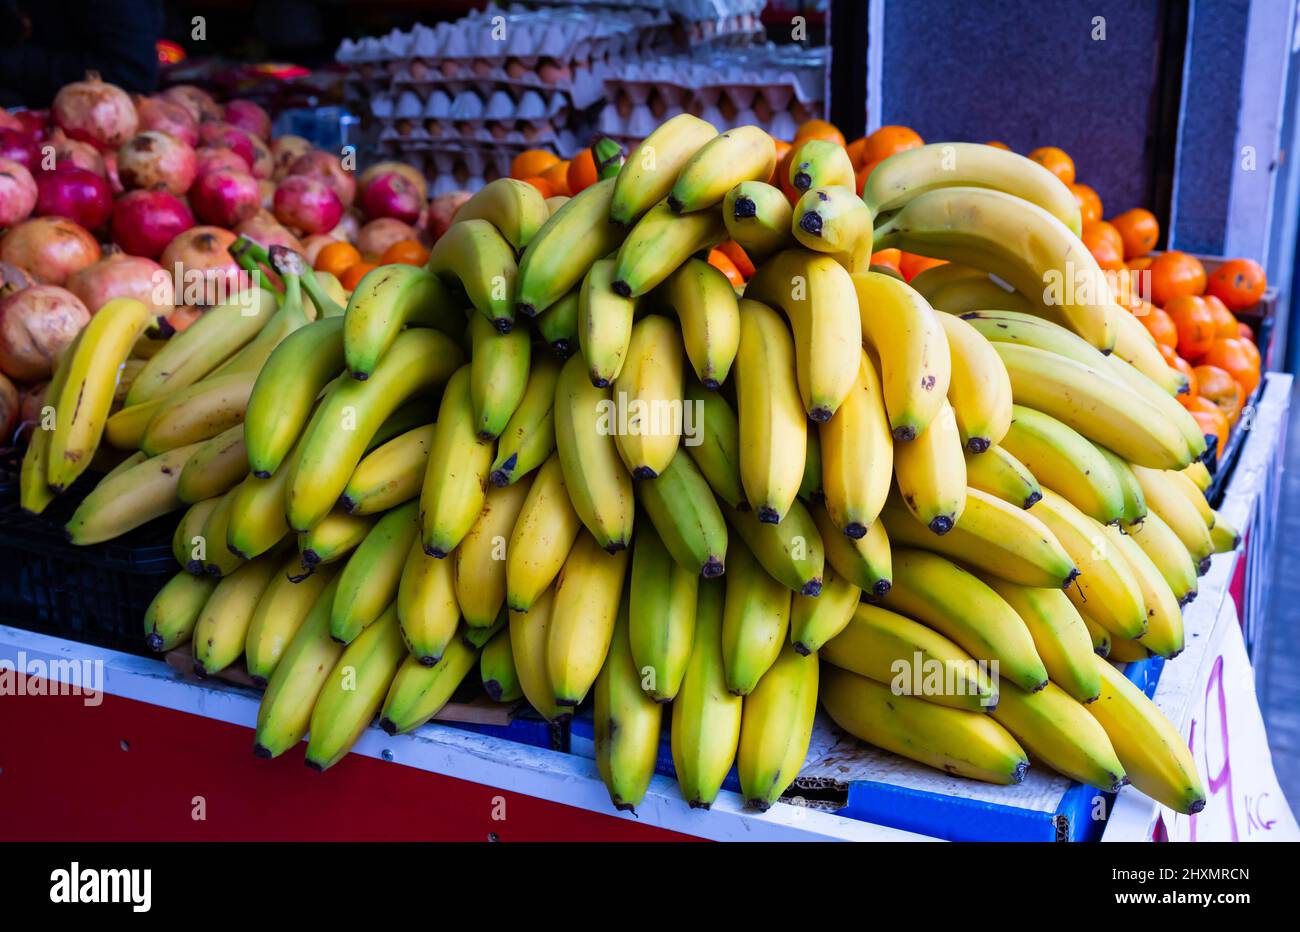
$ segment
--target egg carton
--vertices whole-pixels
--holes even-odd
[[[829,64],[829,50],[794,48],[770,44],[749,49],[712,49],[706,54],[649,57],[626,62],[623,68],[606,80],[606,98],[615,99],[619,90],[637,103],[647,98],[652,90],[678,89],[683,101],[692,95],[710,104],[729,96],[738,106],[745,106],[760,95],[776,110],[796,100],[807,105],[824,100],[826,70]]]
[[[545,4],[631,8],[649,8],[661,10],[680,20],[692,22],[746,15],[760,16],[768,0],[658,0],[654,3],[649,0],[535,0],[539,4]]]
[[[371,112],[377,119],[431,119],[459,122],[538,120],[553,120],[573,107],[570,98],[562,92],[527,89],[514,94],[501,87],[486,94],[475,89],[465,89],[453,94],[442,88],[435,88],[424,98],[410,88],[399,93],[376,95],[371,103]]]
[[[747,125],[759,125],[775,138],[792,140],[800,123],[820,114],[820,110],[800,107],[794,110],[767,111],[753,108],[732,108],[725,110],[716,106],[702,106],[693,100],[690,106],[676,106],[652,107],[645,103],[623,113],[615,104],[607,104],[600,112],[595,123],[596,131],[623,143],[636,142],[644,138],[667,119],[680,113],[688,112],[712,124],[721,131]]]
[[[604,94],[604,82],[614,71],[616,66],[606,61],[558,64],[550,59],[530,68],[516,58],[502,62],[484,62],[484,67],[461,68],[459,63],[449,60],[436,68],[428,68],[421,59],[405,63],[391,79],[390,90],[395,93],[410,91],[424,98],[439,90],[451,96],[467,91],[489,94],[502,90],[516,98],[530,90],[542,94],[561,92],[568,95],[576,107],[585,108],[601,100]]]

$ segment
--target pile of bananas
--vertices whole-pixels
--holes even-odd
[[[68,526],[75,543],[101,541],[182,506],[174,546],[181,569],[148,609],[144,633],[158,651],[191,641],[197,670],[214,674],[240,659],[265,687],[254,751],[273,758],[308,736],[307,763],[321,770],[340,760],[375,717],[390,734],[410,731],[435,716],[475,667],[492,699],[527,702],[548,720],[562,720],[592,699],[598,767],[616,807],[635,808],[652,777],[668,702],[671,749],[683,797],[707,808],[735,762],[746,803],[763,810],[780,797],[804,764],[819,698],[834,722],[865,741],[951,773],[1007,785],[1022,780],[1030,760],[1107,791],[1127,782],[1179,812],[1197,812],[1205,795],[1184,741],[1153,704],[1104,658],[1174,657],[1184,645],[1181,613],[1212,553],[1236,547],[1237,536],[1205,503],[1204,438],[1175,397],[1181,386],[1140,324],[1115,304],[1079,234],[1079,211],[1068,189],[1035,162],[986,146],[941,143],[898,154],[877,167],[860,198],[842,148],[809,141],[790,162],[796,205],[772,185],[774,141],[754,126],[723,132],[688,114],[671,119],[576,197],[545,200],[527,183],[495,180],[466,204],[423,268],[395,265],[370,271],[342,307],[291,255],[272,256],[285,293],[214,310],[139,366],[120,410],[110,416],[117,373],[143,323],[142,309],[123,301],[103,308],[61,364],[51,392],[55,429],[39,433],[24,464],[24,502],[35,511],[88,464],[100,440],[135,452],[89,494]],[[699,254],[730,236],[758,266],[742,296]],[[908,283],[869,266],[871,251],[890,246],[950,261]]]

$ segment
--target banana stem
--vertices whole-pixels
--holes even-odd
[[[265,273],[262,266],[270,267],[271,263],[268,252],[258,243],[241,234],[229,249],[239,266],[248,273],[256,286],[279,293],[283,293]]]
[[[303,303],[301,274],[304,268],[302,257],[286,247],[272,246],[267,257],[267,264],[279,274],[286,286],[280,308],[282,312],[296,313],[306,322],[306,309]]]
[[[324,289],[312,269],[304,265],[301,277],[301,286],[309,298],[315,305],[322,318],[344,316],[345,308],[337,303]]]

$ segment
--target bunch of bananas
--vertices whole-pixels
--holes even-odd
[[[142,451],[89,495],[69,528],[75,541],[93,542],[185,505],[174,542],[181,569],[148,610],[145,635],[159,651],[191,640],[198,670],[213,674],[239,659],[265,688],[254,751],[273,758],[308,737],[307,763],[321,770],[340,760],[375,716],[389,733],[408,732],[434,717],[475,667],[492,699],[526,702],[552,722],[592,699],[597,765],[617,808],[635,808],[651,782],[665,716],[680,790],[692,806],[709,807],[734,763],[747,804],[765,810],[795,779],[807,754],[819,697],[833,721],[862,740],[952,773],[1003,784],[1022,780],[1030,760],[1107,791],[1127,782],[1178,811],[1197,812],[1205,796],[1184,741],[1150,701],[1102,658],[1174,657],[1184,646],[1181,614],[1211,553],[1236,547],[1238,537],[1205,503],[1204,439],[1175,397],[1181,383],[1095,276],[1071,192],[1035,162],[986,146],[939,143],[882,162],[860,198],[842,149],[808,142],[790,160],[794,205],[773,185],[775,143],[755,126],[724,132],[686,114],[669,120],[589,189],[550,203],[521,181],[495,180],[466,203],[424,267],[386,266],[370,271],[340,310],[327,297],[309,322],[294,262],[278,261],[287,296],[262,325],[216,309],[145,364],[106,430],[110,443]],[[104,309],[86,333],[55,381],[60,421],[28,454],[49,495],[91,454],[110,403],[113,374],[134,338],[135,314]],[[698,255],[730,236],[759,266],[742,295]],[[908,283],[869,265],[872,250],[894,245],[949,261]],[[95,411],[61,413],[95,379]],[[89,367],[80,347],[103,339]]]

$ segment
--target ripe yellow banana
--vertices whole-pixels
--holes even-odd
[[[322,567],[305,576],[301,575],[297,553],[291,553],[281,564],[259,599],[245,636],[244,649],[246,669],[255,683],[263,686],[267,684],[292,640],[334,575],[333,567]]]
[[[375,269],[365,275],[351,294],[344,319],[343,339],[346,368],[357,379],[367,379],[407,325],[433,327],[453,336],[459,336],[463,319],[460,307],[435,275],[419,267],[393,263]]]
[[[81,502],[65,526],[69,541],[79,546],[103,542],[119,536],[183,505],[176,492],[183,466],[199,448],[197,444],[178,448],[148,459],[99,483]]]
[[[1108,463],[1120,485],[1124,501],[1121,523],[1126,527],[1142,521],[1149,514],[1142,489],[1131,467],[1127,462],[1105,447],[1094,444],[1095,448]]]
[[[737,756],[737,768],[746,807],[764,812],[777,801],[798,775],[807,756],[817,704],[819,664],[816,654],[802,655],[791,644],[785,644],[771,666],[744,700]]]
[[[793,214],[791,205],[781,190],[763,181],[749,181],[736,185],[726,194],[723,205],[723,218],[729,237],[739,244],[756,265],[765,262],[768,257],[782,250],[796,246],[797,242],[792,233]]]
[[[724,574],[728,535],[724,518],[707,482],[685,449],[679,448],[668,466],[657,478],[642,481],[637,487],[642,505],[654,528],[678,566],[694,576],[709,578]]]
[[[506,333],[513,329],[515,310],[513,301],[518,270],[514,248],[488,220],[473,219],[455,223],[434,243],[425,268],[444,282],[458,283],[476,310],[499,332]]]
[[[1173,474],[1162,470],[1149,468],[1133,463],[1132,468],[1141,486],[1150,511],[1155,513],[1175,534],[1195,563],[1199,564],[1208,559],[1215,551],[1210,531],[1196,506],[1173,483]]]
[[[981,574],[982,580],[1007,602],[1026,625],[1051,680],[1079,702],[1086,703],[1096,700],[1100,686],[1091,658],[1094,643],[1083,618],[1062,590],[1027,587],[1006,581],[989,574]]]
[[[378,515],[361,516],[348,514],[339,509],[329,513],[310,530],[299,535],[299,547],[304,567],[310,569],[322,564],[334,563],[351,554],[364,539],[378,519]]]
[[[1042,485],[1053,490],[1100,524],[1113,524],[1124,518],[1126,501],[1121,480],[1097,446],[1072,428],[1057,419],[1028,407],[1017,405],[1013,407],[1013,421],[1001,445],[1026,466]]]
[[[840,633],[851,618],[862,596],[862,588],[837,575],[829,565],[824,569],[822,590],[816,598],[799,594],[793,595],[790,625],[790,639],[796,651],[806,655],[820,650],[825,643]]]
[[[830,254],[848,271],[864,271],[869,268],[872,239],[872,214],[851,186],[815,187],[803,195],[795,205],[792,221],[793,236],[807,249]]]
[[[633,226],[619,248],[610,287],[619,297],[630,298],[645,295],[665,280],[691,255],[714,246],[727,237],[720,209],[699,210],[683,215],[676,213],[666,199],[654,205]]]
[[[420,499],[422,538],[425,551],[436,558],[444,558],[451,554],[473,525],[483,506],[488,477],[495,450],[493,444],[481,442],[475,431],[473,410],[470,395],[471,365],[459,369],[447,383],[440,405]]]
[[[652,525],[643,523],[637,527],[632,556],[629,583],[628,636],[632,661],[642,688],[654,702],[670,702],[678,692],[691,654],[700,577],[699,573],[676,562]]]
[[[620,415],[614,442],[632,478],[639,480],[653,479],[664,471],[678,450],[683,427],[683,355],[681,335],[675,322],[661,315],[649,314],[634,324],[628,346],[626,362],[612,385],[613,400]]]
[[[138,448],[148,425],[155,415],[169,401],[169,397],[160,397],[140,404],[121,408],[109,416],[105,424],[103,439],[113,448],[121,450],[133,450]],[[47,397],[51,397],[53,393],[47,390]]]
[[[747,507],[740,475],[740,447],[738,418],[730,403],[720,393],[706,390],[697,380],[687,377],[684,397],[693,415],[693,431],[687,432],[684,446],[714,493],[723,502],[733,508]]]
[[[717,136],[717,129],[711,124],[690,114],[681,113],[664,122],[630,152],[615,181],[609,209],[610,220],[620,225],[629,226],[656,203],[668,196],[682,168],[702,147]]]
[[[539,469],[520,508],[512,529],[506,550],[505,591],[506,604],[513,613],[528,613],[537,600],[548,590],[562,566],[582,526],[566,492],[563,473],[558,454],[552,454]]]
[[[147,608],[144,618],[144,630],[147,647],[156,652],[167,651],[189,640],[204,606],[217,584],[217,579],[205,575],[197,576],[181,570],[163,586]]]
[[[21,464],[19,480],[20,506],[30,514],[41,514],[58,494],[48,485],[48,470],[50,442],[57,423],[57,411],[53,406],[53,400],[58,398],[66,382],[77,347],[81,339],[79,332],[56,360],[52,377],[46,388],[40,416],[34,428]],[[106,423],[105,434],[112,444],[112,435]]]
[[[244,557],[231,551],[228,546],[222,543],[228,539],[229,522],[236,498],[234,489],[221,497],[204,524],[200,535],[201,543],[195,547],[195,552],[199,557],[203,572],[215,577],[222,577],[232,573],[247,561]]]
[[[1088,631],[1093,647],[1093,651],[1096,655],[1104,658],[1110,656],[1114,642],[1109,632],[1085,615],[1080,615]]]
[[[478,219],[490,222],[517,252],[525,248],[549,218],[550,214],[546,200],[538,189],[528,183],[512,178],[499,178],[485,185],[457,210],[452,223]]]
[[[948,400],[952,407],[965,449],[972,454],[979,454],[1000,443],[1010,426],[1012,414],[1012,390],[1005,366],[987,339],[966,321],[947,313],[936,315],[947,337],[950,354],[951,372]]]
[[[629,554],[625,548],[612,554],[604,552],[596,539],[589,533],[580,533],[556,580],[554,602],[547,634],[546,656],[548,673],[555,691],[555,701],[559,706],[574,707],[581,703],[604,664],[613,633],[623,590]]]
[[[551,216],[530,242],[520,259],[514,297],[516,310],[524,316],[535,317],[546,310],[579,283],[595,261],[619,248],[625,229],[612,221],[610,212],[615,179],[605,179],[590,186],[573,197]]]
[[[177,494],[181,501],[191,504],[222,495],[237,485],[248,474],[248,464],[244,425],[236,425],[199,445],[183,468],[178,481]],[[142,458],[146,456],[141,450],[138,455]]]
[[[243,422],[247,405],[256,380],[256,373],[237,372],[207,378],[169,397],[149,422],[140,441],[140,448],[151,455],[210,439]]]
[[[821,535],[808,510],[801,501],[795,500],[782,523],[774,524],[759,521],[752,511],[727,510],[726,515],[732,526],[766,571],[777,581],[788,588],[803,595],[817,596],[821,590],[825,559]]]
[[[1009,683],[1002,691],[998,707],[990,712],[991,716],[1005,728],[1037,759],[1064,776],[1107,792],[1116,792],[1125,783],[1125,771],[1106,733],[1086,711],[1084,706],[1055,684],[1049,683],[1040,692],[1028,693]]]
[[[1152,510],[1138,523],[1125,525],[1124,529],[1158,568],[1180,604],[1186,604],[1196,597],[1198,589],[1198,566],[1173,529],[1156,513]]]
[[[342,570],[330,617],[330,635],[343,644],[351,644],[362,631],[380,617],[397,596],[400,579],[411,547],[417,536],[417,503],[411,502],[385,514],[377,520],[350,556]]]
[[[547,637],[553,606],[554,590],[549,588],[534,601],[529,613],[510,611],[508,625],[514,664],[521,688],[530,705],[544,718],[552,722],[567,721],[572,715],[572,709],[558,706],[555,701],[555,691],[547,670]]]
[[[1204,494],[1196,484],[1183,471],[1167,471],[1165,475],[1167,484],[1182,494],[1197,512],[1209,530],[1213,531],[1217,518],[1217,514],[1209,504]]]
[[[1120,307],[1113,314],[1117,334],[1113,353],[1172,397],[1189,391],[1188,377],[1167,363],[1150,333],[1132,313]]]
[[[765,131],[756,126],[743,126],[719,134],[700,147],[682,167],[667,197],[667,203],[674,212],[684,214],[701,211],[720,204],[728,192],[738,184],[749,181],[768,181],[776,165],[775,143]]]
[[[470,392],[476,428],[480,441],[493,441],[501,434],[523,398],[528,379],[530,363],[530,336],[526,329],[500,334],[482,316],[473,316],[469,325],[472,350],[470,366]]]
[[[961,316],[971,312],[1002,309],[1031,314],[1035,311],[1029,301],[1010,286],[992,278],[986,271],[954,262],[948,262],[922,271],[908,283],[923,296],[935,310]]]
[[[486,494],[482,510],[454,554],[456,596],[465,624],[477,628],[489,628],[499,619],[506,596],[509,551],[508,544],[531,488],[531,478],[509,486],[490,489]]]
[[[414,730],[433,718],[447,703],[468,674],[476,665],[479,658],[479,649],[455,637],[447,646],[446,651],[436,664],[428,667],[409,655],[400,666],[384,701],[379,725],[387,732],[394,735]]]
[[[485,691],[492,700],[498,702],[514,702],[523,697],[523,692],[514,661],[509,630],[503,629],[493,636],[484,647],[480,655],[480,676]]]
[[[965,457],[963,453],[962,440],[952,409],[945,398],[943,403],[925,431],[913,440],[895,446],[893,460],[895,479],[902,499],[917,520],[936,534],[947,534],[959,521],[965,505],[967,482]]]
[[[1196,460],[1183,470],[1184,473],[1203,493],[1207,493],[1213,481],[1213,477],[1203,460]]]
[[[1185,642],[1183,621],[1178,600],[1156,565],[1133,539],[1116,528],[1107,526],[1105,532],[1118,557],[1127,563],[1140,589],[1147,618],[1147,630],[1136,640],[1151,652],[1170,659],[1183,651]]]
[[[1035,477],[1023,464],[1000,445],[994,445],[982,454],[965,453],[968,485],[1015,506],[1028,509],[1041,499],[1041,489]]]
[[[362,515],[379,513],[407,502],[419,494],[426,472],[428,458],[435,431],[435,424],[429,424],[403,433],[373,449],[358,463],[340,499],[340,506],[349,513]]]
[[[625,599],[620,609],[605,662],[594,685],[593,732],[597,767],[615,808],[621,811],[633,811],[643,798],[653,776],[658,750],[662,708],[642,687],[643,675],[633,658],[629,633],[629,610]]]
[[[172,553],[180,566],[197,575],[203,572],[203,566],[194,549],[204,543],[201,537],[202,530],[213,510],[220,501],[219,497],[196,502],[185,511],[177,525],[172,537]]]
[[[1236,528],[1229,524],[1220,516],[1216,514],[1216,520],[1214,525],[1211,529],[1211,537],[1216,553],[1222,553],[1235,551],[1241,543],[1241,534]]]
[[[242,566],[232,574],[221,579],[207,600],[194,628],[192,639],[195,672],[200,676],[218,673],[233,664],[244,651],[246,636],[260,600],[280,564],[280,556],[268,554]]]
[[[732,695],[743,696],[751,692],[772,664],[787,641],[792,596],[789,589],[772,578],[743,543],[737,540],[733,545],[731,565],[725,577],[726,595],[721,628],[721,648],[727,689]]]
[[[878,520],[870,525],[862,538],[854,539],[840,533],[833,523],[823,504],[813,504],[810,509],[823,543],[826,564],[839,576],[860,588],[866,597],[881,598],[888,592],[892,582],[892,565],[890,545],[882,522]]]
[[[434,558],[425,553],[421,542],[417,539],[408,551],[402,571],[397,594],[397,610],[404,639],[411,654],[420,663],[427,666],[435,665],[454,640],[461,616],[455,593],[454,562],[449,560]]]
[[[725,382],[734,362],[739,342],[740,318],[736,293],[726,276],[717,268],[698,258],[688,258],[664,283],[656,296],[675,312],[680,324],[682,341],[695,373],[705,388],[714,391]]]
[[[530,473],[544,462],[555,450],[554,412],[555,390],[562,364],[553,358],[538,356],[531,360],[527,381],[522,398],[498,439],[496,457],[491,467],[490,480],[496,486],[507,485]]]
[[[579,307],[579,287],[571,290],[534,318],[534,330],[549,348],[551,355],[562,362],[568,358],[578,347],[579,335],[578,323]]]
[[[854,166],[844,147],[829,141],[813,139],[800,144],[791,157],[788,180],[792,187],[801,192],[832,186],[841,186],[853,192],[856,198],[857,181]]]
[[[605,388],[618,377],[626,361],[638,300],[624,297],[613,291],[612,284],[616,263],[614,256],[593,262],[582,281],[579,296],[578,319],[578,342],[592,385]]]

